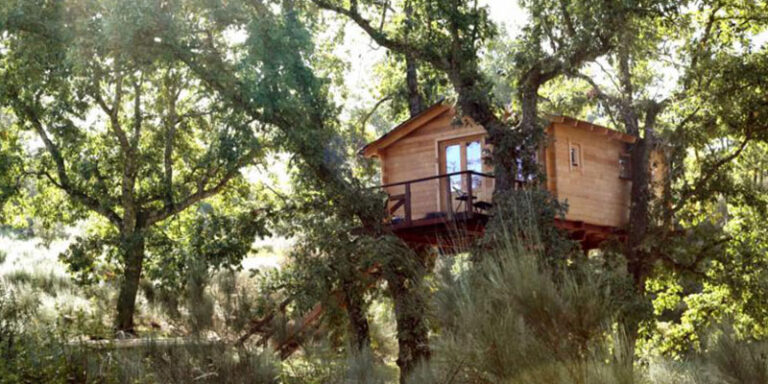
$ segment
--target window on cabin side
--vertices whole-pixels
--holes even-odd
[[[631,179],[631,159],[630,155],[626,154],[622,154],[619,158],[619,177],[623,179]]]
[[[570,159],[570,163],[572,168],[576,168],[581,166],[581,159],[580,146],[576,144],[572,144],[570,147],[569,153]]]

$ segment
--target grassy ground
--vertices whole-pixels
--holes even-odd
[[[23,297],[33,298],[36,303],[36,321],[51,323],[86,322],[91,334],[83,336],[94,338],[109,337],[109,325],[113,312],[116,288],[112,283],[102,283],[96,286],[83,287],[76,285],[68,273],[65,265],[59,261],[58,255],[66,249],[70,242],[67,238],[59,239],[47,244],[37,238],[25,239],[3,234],[0,238],[0,282]],[[214,275],[202,298],[210,303],[210,329],[214,334],[222,330],[215,327],[224,327],[226,322],[224,318],[233,314],[224,313],[224,296],[232,292],[222,292],[225,284],[234,289],[247,293],[249,287],[254,283],[250,271],[254,269],[279,268],[284,259],[283,255],[288,244],[284,241],[277,241],[277,247],[264,243],[258,245],[255,252],[243,261],[243,271],[235,273],[223,272]],[[137,303],[137,325],[142,333],[157,336],[183,336],[189,333],[189,318],[193,315],[177,297],[167,297],[151,292],[151,285],[144,281]],[[170,305],[178,306],[173,310],[169,310]],[[239,294],[238,299],[247,299]]]
[[[255,251],[243,261],[241,272],[220,271],[210,276],[205,291],[195,298],[165,296],[148,282],[143,282],[137,302],[136,323],[142,340],[133,342],[109,341],[114,335],[111,327],[117,290],[110,282],[88,287],[76,285],[57,256],[70,245],[66,237],[45,245],[40,238],[22,239],[6,234],[0,237],[0,360],[9,357],[0,364],[0,383],[31,382],[47,382],[58,376],[62,382],[233,383],[338,383],[349,382],[349,366],[359,363],[338,356],[337,349],[320,340],[289,361],[281,362],[271,354],[271,350],[251,345],[236,349],[231,343],[256,316],[253,312],[261,294],[251,270],[258,269],[280,268],[290,243],[282,239],[265,240],[254,244]],[[377,318],[371,330],[379,351],[376,377],[385,377],[389,383],[397,376],[394,360],[396,355],[395,328],[388,302],[378,302],[371,306],[371,316]],[[21,329],[3,329],[15,319]],[[371,376],[366,369],[362,376]]]
[[[385,299],[375,300],[368,309],[374,352],[366,356],[346,357],[328,329],[321,328],[316,338],[306,343],[300,353],[286,361],[279,361],[269,349],[251,342],[240,348],[231,343],[256,316],[254,309],[261,293],[249,268],[279,268],[284,259],[285,244],[262,243],[244,262],[243,272],[219,272],[210,277],[204,290],[193,298],[165,297],[145,285],[140,292],[136,319],[143,340],[127,342],[104,341],[115,336],[110,327],[114,312],[115,287],[107,283],[89,287],[75,285],[57,256],[69,243],[62,239],[45,246],[38,239],[22,240],[0,236],[0,358],[0,384],[21,382],[102,383],[285,383],[289,384],[394,383],[398,379],[394,360],[397,353],[392,303]],[[682,361],[645,357],[629,375],[616,360],[607,324],[594,321],[595,337],[572,355],[562,355],[573,324],[587,326],[589,316],[599,316],[600,301],[594,303],[596,310],[587,310],[600,292],[579,279],[570,290],[549,282],[550,276],[512,256],[517,251],[501,250],[498,260],[509,258],[508,265],[487,270],[475,268],[487,286],[466,285],[449,277],[462,274],[464,263],[446,264],[450,284],[436,288],[432,317],[444,327],[430,337],[433,354],[429,369],[416,376],[414,383],[508,383],[581,384],[610,383],[679,384],[768,384],[768,343],[744,343],[726,338],[704,353]],[[549,349],[546,340],[556,340],[554,351]],[[178,313],[168,310],[174,305]]]

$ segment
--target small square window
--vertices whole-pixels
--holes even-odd
[[[581,165],[581,161],[580,146],[578,145],[571,145],[570,148],[570,162],[572,167],[578,167]]]

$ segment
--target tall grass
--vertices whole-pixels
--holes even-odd
[[[94,342],[81,339],[80,335],[92,333],[89,322],[49,323],[37,321],[39,302],[34,294],[20,295],[17,289],[11,288],[5,283],[0,283],[0,383],[208,383],[276,383],[280,374],[279,364],[270,354],[255,348],[237,348],[222,342],[215,342],[199,339],[180,339],[175,342],[155,341],[151,339],[107,342]]]
[[[728,327],[715,332],[701,353],[679,362],[656,357],[641,363],[624,361],[625,347],[617,314],[625,296],[619,293],[624,272],[595,263],[583,255],[545,249],[534,220],[530,200],[522,200],[512,204],[494,238],[469,256],[440,256],[430,309],[432,358],[409,379],[411,383],[439,384],[485,383],[576,384],[626,383],[673,384],[768,384],[768,342],[740,340]],[[397,354],[391,303],[385,298],[370,304],[372,350],[356,356],[343,356],[328,327],[319,327],[291,359],[280,363],[264,346],[235,347],[231,342],[260,312],[260,301],[270,298],[247,273],[190,269],[189,292],[167,292],[145,280],[137,320],[146,326],[158,321],[158,336],[186,336],[175,341],[146,339],[130,341],[96,342],[87,339],[110,337],[114,289],[110,284],[85,289],[77,286],[55,268],[19,268],[18,258],[11,257],[14,267],[0,275],[0,383],[201,383],[374,384],[395,383],[397,374],[393,361]],[[45,314],[46,302],[55,297],[55,315]],[[291,325],[283,318],[282,328],[275,330],[278,339]]]
[[[587,268],[553,268],[545,259],[539,235],[527,219],[533,216],[524,203],[514,212],[497,237],[493,248],[483,249],[457,276],[449,271],[457,268],[442,268],[441,283],[435,298],[435,311],[442,330],[435,339],[435,353],[430,367],[414,378],[412,382],[467,383],[619,383],[632,381],[632,372],[616,359],[611,341],[616,304],[611,293],[611,278],[605,273],[597,273]]]
[[[704,353],[687,361],[675,362],[659,358],[646,365],[626,361],[626,345],[618,315],[623,297],[620,293],[626,278],[624,269],[611,270],[603,264],[593,265],[586,256],[561,254],[559,262],[548,255],[530,218],[535,216],[528,199],[509,206],[513,209],[495,235],[494,246],[478,250],[468,263],[453,263],[449,257],[439,270],[439,282],[434,299],[435,332],[432,337],[434,351],[432,360],[409,380],[413,383],[472,383],[589,384],[612,383],[749,384],[768,383],[768,350],[765,343],[748,343],[735,339],[731,333],[722,333]]]
[[[724,383],[737,384],[768,383],[768,341],[739,341],[730,327],[724,327],[714,341],[714,345],[706,352],[703,358],[712,377]]]
[[[3,275],[3,277],[10,285],[25,285],[34,290],[43,292],[54,297],[63,292],[71,291],[74,287],[74,285],[69,277],[51,270],[34,269],[15,269]]]

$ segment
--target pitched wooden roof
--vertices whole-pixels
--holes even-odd
[[[582,128],[594,133],[599,134],[606,135],[610,138],[628,143],[634,143],[637,141],[637,137],[632,135],[599,125],[585,121],[566,116],[556,115],[551,115],[546,118],[552,123],[559,123],[573,126],[578,128]]]
[[[385,148],[393,143],[406,136],[435,118],[452,109],[451,106],[442,102],[437,102],[428,108],[395,127],[374,141],[369,143],[363,147],[360,151],[365,157],[369,157],[376,156],[380,150]]]
[[[377,156],[380,151],[399,140],[446,112],[453,111],[453,107],[440,101],[413,117],[398,125],[380,137],[361,148],[360,153],[367,158]],[[556,115],[551,115],[546,118],[552,123],[558,123],[570,125],[588,130],[597,134],[605,135],[609,138],[629,143],[633,143],[637,141],[637,137],[609,128],[581,120],[566,116]]]

